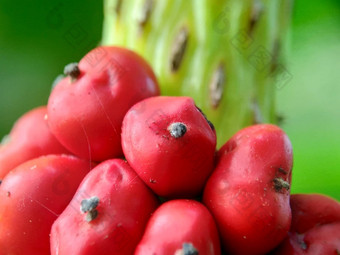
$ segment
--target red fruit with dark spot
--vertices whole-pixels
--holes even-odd
[[[119,254],[132,254],[136,246],[142,237],[146,225],[151,215],[158,205],[158,200],[150,190],[136,174],[126,161],[119,159],[113,159],[105,161],[98,165],[84,178],[72,200],[68,206],[54,223],[51,232],[51,254],[59,255],[80,254],[84,255]]]
[[[290,203],[292,211],[292,221],[289,233],[286,238],[271,254],[280,255],[302,255],[304,254],[309,255],[316,254],[314,255],[332,254],[336,255],[340,254],[340,203],[330,197],[319,194],[293,194],[291,197]]]
[[[269,254],[274,255],[340,255],[340,223],[338,220],[337,222],[315,226],[304,233],[303,234],[299,234],[295,232],[289,232],[288,236],[274,251]]]
[[[196,255],[200,254],[207,255],[217,255],[221,254],[221,251],[218,232],[215,221],[206,207],[202,204],[193,200],[171,200],[161,205],[153,214],[148,223],[142,239],[138,245],[134,254],[135,255],[155,254],[170,255],[187,255],[185,254]]]
[[[156,194],[166,197],[193,197],[199,195],[202,191],[206,181],[213,169],[216,143],[216,135],[212,125],[195,105],[193,99],[188,97],[169,97],[161,96],[143,100],[132,107],[125,116],[122,129],[122,145],[125,157],[129,163],[141,178]]]
[[[106,159],[122,156],[121,142],[121,126],[124,115],[130,107],[139,101],[148,97],[159,95],[159,88],[154,73],[145,60],[135,53],[127,49],[116,47],[98,47],[83,57],[79,64],[73,63],[66,66],[64,71],[67,76],[56,85],[49,98],[48,105],[48,122],[52,132],[62,144],[77,156],[97,161],[102,161]]]
[[[3,180],[0,187],[0,254],[49,254],[50,248],[50,239],[49,235],[51,227],[53,223],[66,207],[72,198],[84,176],[88,173],[92,166],[88,161],[82,160],[72,156],[60,155],[50,155],[41,157],[26,162],[20,165],[7,174]]]
[[[291,212],[289,203],[292,162],[292,147],[287,135],[277,126],[266,124],[250,126],[237,132],[219,151],[217,166],[207,183],[204,192],[203,201],[211,211],[216,220],[221,235],[223,247],[231,254],[264,254],[270,251],[284,239],[290,226],[291,218]]]
[[[304,238],[304,242],[306,245],[305,250],[307,255],[340,255],[340,222],[336,222],[334,223],[317,226],[313,228],[306,232]]]
[[[20,164],[37,157],[50,154],[69,154],[68,150],[62,146],[50,131],[48,127],[46,118],[47,116],[47,109],[45,105],[34,109],[26,113],[17,120],[12,129],[8,137],[8,141],[0,147],[0,179],[4,178],[8,172]]]

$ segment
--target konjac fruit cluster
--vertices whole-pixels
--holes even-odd
[[[27,113],[17,121],[0,150],[0,254],[20,255],[25,254],[83,255],[116,254],[156,255],[283,254],[340,254],[340,204],[331,198],[321,195],[290,195],[291,178],[293,161],[291,144],[287,136],[279,127],[269,124],[254,125],[239,131],[216,151],[216,133],[213,125],[190,97],[173,97],[161,96],[155,75],[145,60],[130,50],[116,47],[99,47],[88,53],[80,62],[67,65],[64,70],[65,76],[56,82],[46,106],[39,107]]]

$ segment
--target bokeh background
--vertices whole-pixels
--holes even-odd
[[[340,10],[340,0],[308,1],[296,0],[292,24],[290,50],[287,67],[293,78],[285,87],[277,91],[278,111],[284,118],[283,128],[291,139],[294,150],[294,163],[292,193],[324,193],[340,200]],[[15,121],[22,114],[36,106],[46,104],[53,80],[62,72],[65,64],[79,60],[85,53],[98,44],[100,40],[103,15],[102,1],[84,0],[74,0],[44,1],[40,0],[22,1],[14,1],[0,0],[0,138],[7,134]]]

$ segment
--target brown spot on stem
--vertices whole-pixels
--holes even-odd
[[[277,114],[276,117],[276,121],[277,125],[281,126],[284,122],[285,124],[285,117],[281,114]]]
[[[249,23],[249,27],[248,32],[250,36],[252,35],[255,27],[263,13],[263,4],[258,0],[254,0],[250,15]]]
[[[224,91],[225,77],[224,65],[221,63],[220,63],[214,72],[212,76],[212,78],[209,85],[210,95],[210,101],[213,108],[217,108],[222,98],[223,92]]]
[[[186,27],[182,27],[178,33],[172,45],[170,57],[170,68],[171,72],[176,72],[179,68],[182,62],[185,51],[187,46],[188,38],[188,31]]]
[[[253,120],[253,124],[259,124],[263,123],[263,118],[260,108],[256,99],[253,99],[252,106],[251,110],[252,108]]]
[[[143,30],[150,17],[153,7],[153,0],[145,0],[139,17],[138,18],[139,32],[141,33]]]
[[[117,0],[116,4],[114,8],[114,10],[117,16],[119,16],[121,11],[122,0]]]
[[[272,74],[276,72],[279,65],[279,56],[281,49],[281,45],[279,40],[275,40],[272,53],[272,57],[271,61],[270,72]]]

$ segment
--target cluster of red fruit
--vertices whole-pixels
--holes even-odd
[[[238,132],[216,152],[216,135],[214,127],[190,97],[161,97],[155,74],[143,59],[131,51],[116,47],[99,47],[88,53],[80,62],[67,65],[64,72],[66,76],[56,82],[46,107],[40,107],[29,112],[19,119],[10,133],[9,138],[0,148],[0,254],[83,254],[190,255],[251,254],[340,254],[340,203],[323,195],[290,195],[292,160],[292,147],[287,135],[278,127],[267,124],[251,126]]]

